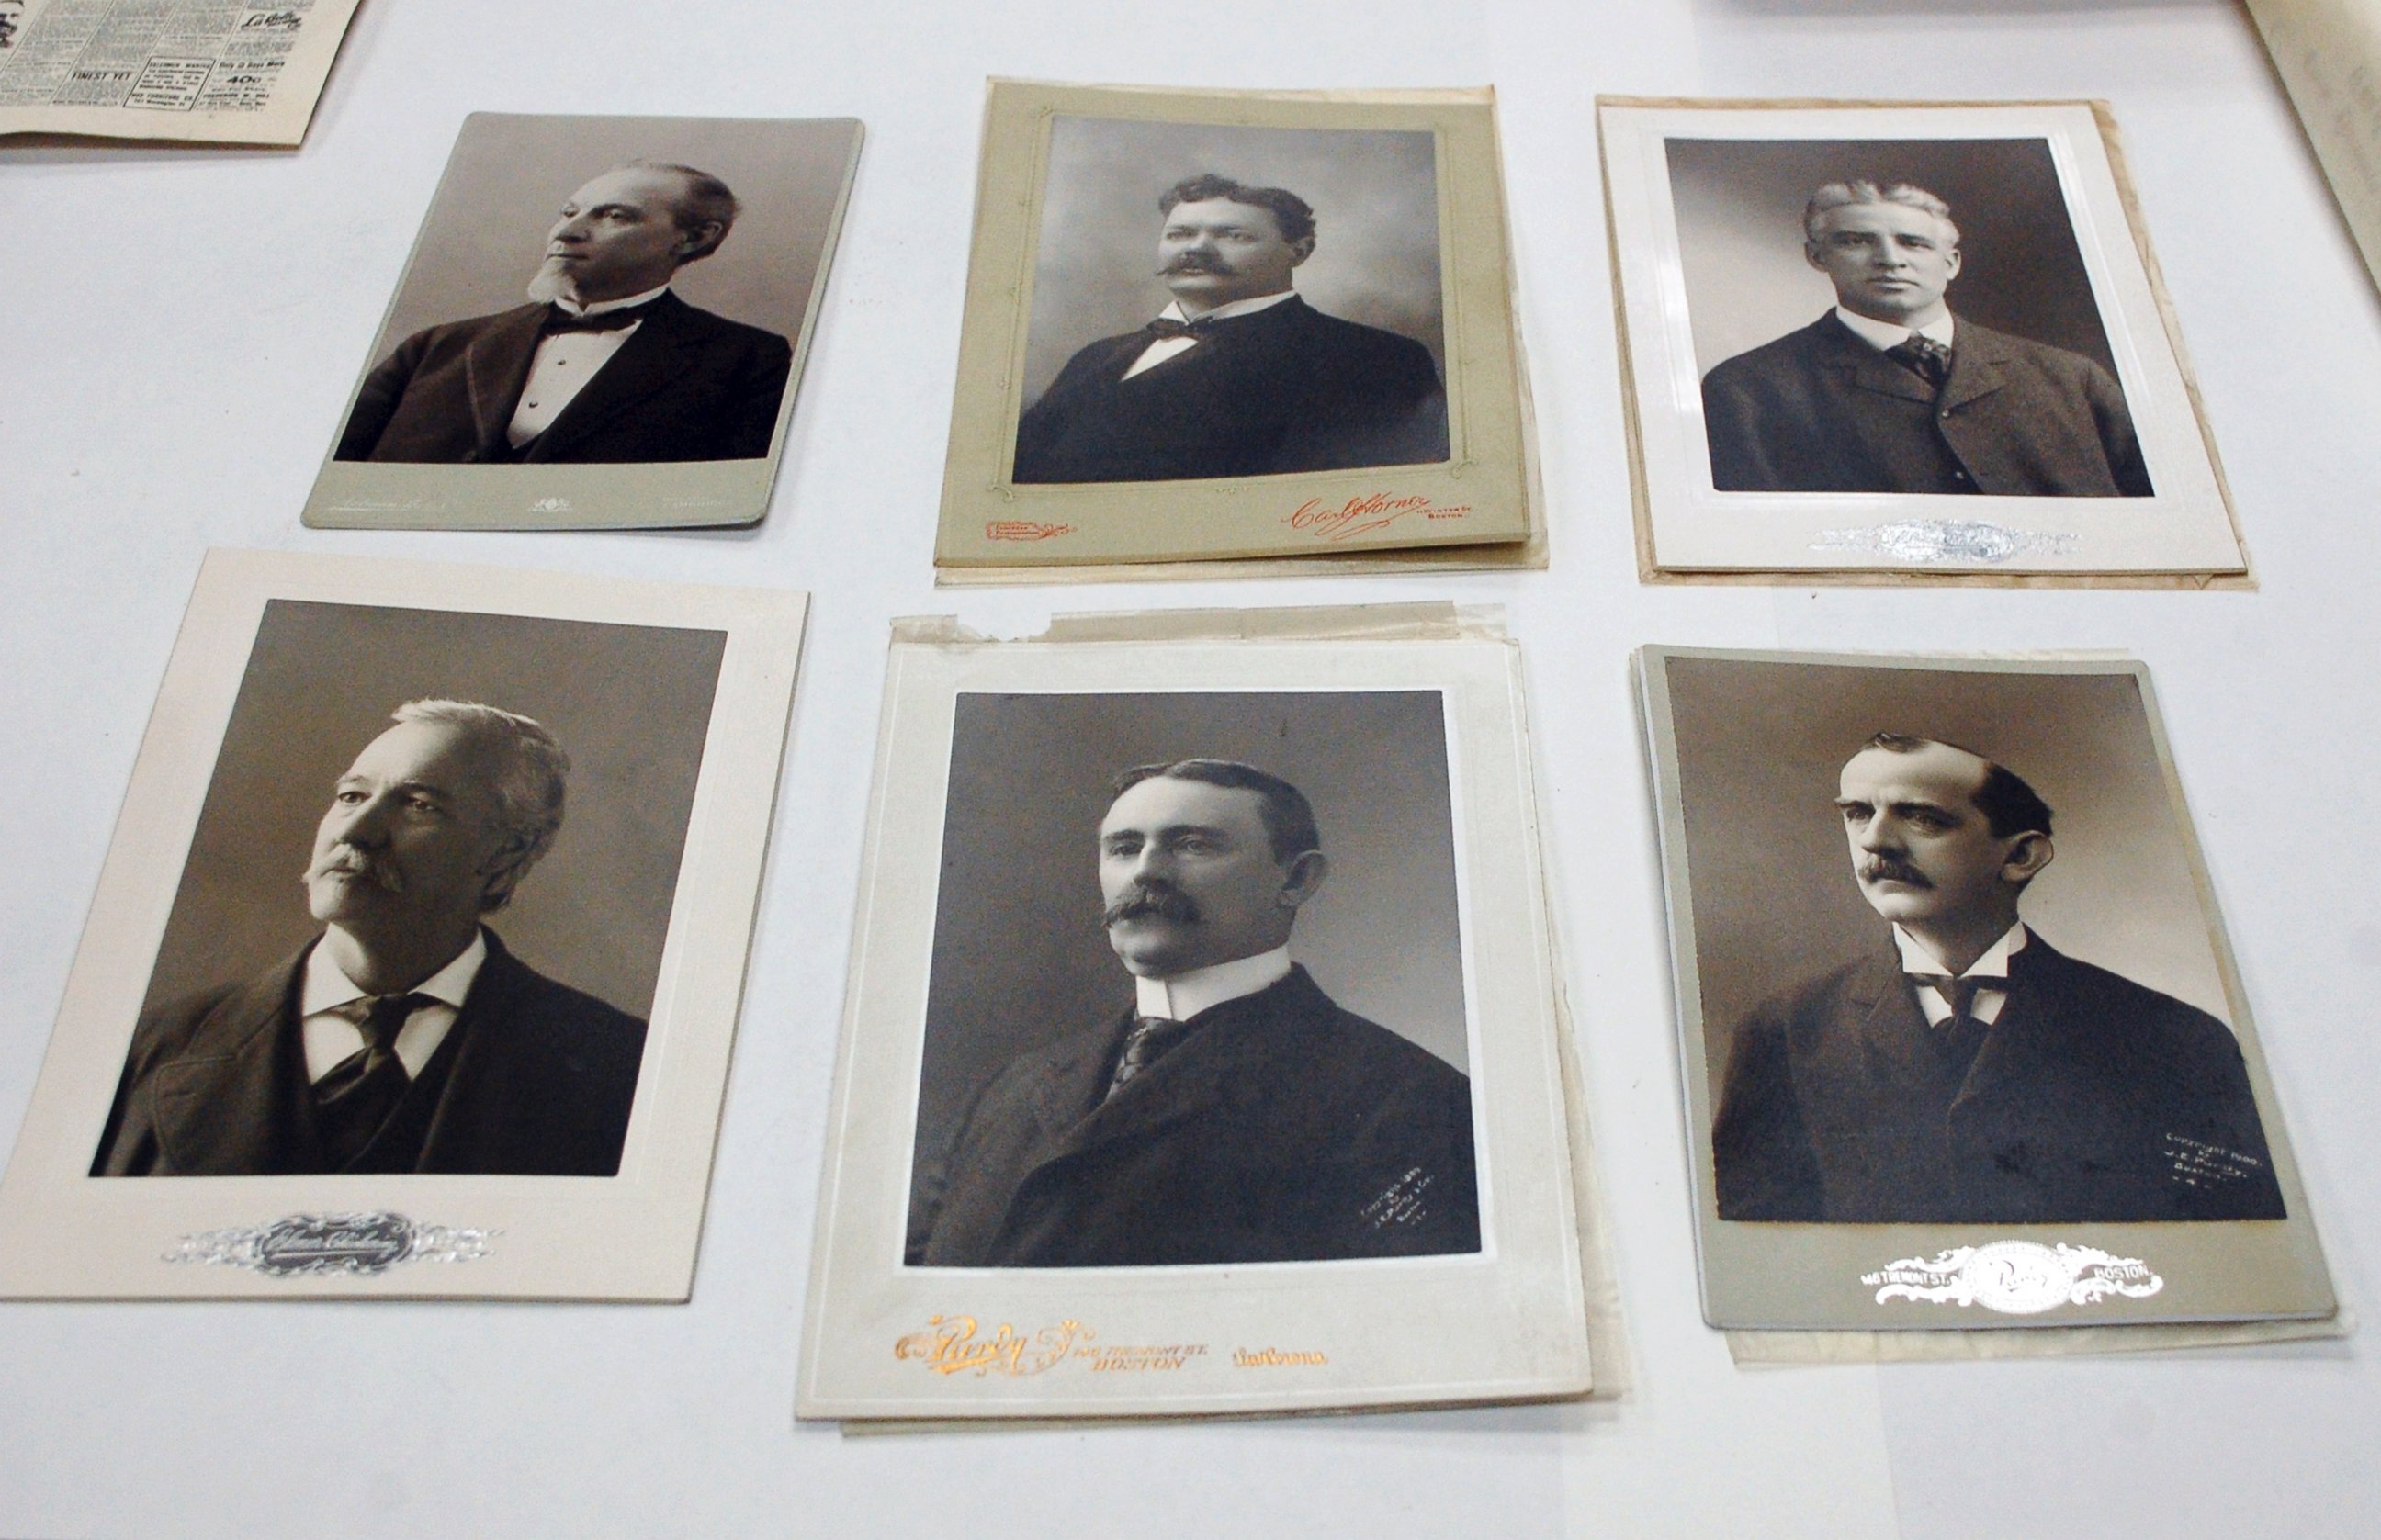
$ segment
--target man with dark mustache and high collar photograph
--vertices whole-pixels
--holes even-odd
[[[1446,395],[1430,350],[1410,336],[1326,314],[1305,302],[1294,286],[1295,273],[1327,237],[1307,200],[1284,188],[1250,186],[1211,172],[1181,179],[1158,197],[1157,276],[1172,297],[1146,326],[1081,346],[1024,411],[1019,423],[1012,479],[1020,484],[1205,479],[1442,462],[1448,455]]]
[[[2230,1029],[2202,1009],[2060,952],[2020,918],[2022,894],[2053,858],[2053,810],[2015,771],[1952,743],[1882,731],[1842,765],[1837,805],[1860,893],[1890,929],[1887,946],[1760,1003],[1734,1032],[1712,1134],[1719,1218],[1745,1221],[1997,1224],[2283,1219],[2285,1210],[2241,1049]]]
[[[533,970],[512,954],[488,924],[551,846],[562,824],[569,758],[549,730],[531,719],[477,702],[421,698],[400,706],[335,784],[302,878],[308,908],[324,928],[294,956],[258,976],[156,1005],[141,1014],[91,1174],[100,1176],[404,1173],[607,1176],[616,1174],[638,1081],[646,1023]]]
[[[741,206],[725,181],[691,165],[636,160],[606,171],[580,186],[559,207],[524,306],[425,328],[409,336],[366,375],[335,455],[336,460],[442,464],[644,463],[762,459],[768,455],[793,357],[788,338],[689,304],[671,286],[678,271],[718,251],[737,221]]]
[[[1096,834],[1096,864],[1108,945],[1133,982],[1133,1005],[1110,1019],[1058,1035],[1017,1057],[979,1089],[945,1156],[915,1193],[908,1259],[912,1266],[1033,1267],[1234,1264],[1463,1254],[1481,1248],[1469,1076],[1401,1036],[1337,1006],[1289,955],[1293,924],[1330,871],[1310,803],[1294,785],[1248,763],[1191,758],[1122,771]]]

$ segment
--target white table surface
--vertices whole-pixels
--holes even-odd
[[[2365,1534],[2380,1486],[2381,1380],[2360,1340],[2179,1358],[1740,1371],[1697,1316],[1679,1088],[1651,819],[1624,662],[1639,642],[1892,649],[2125,648],[2150,661],[2341,1292],[2355,1306],[2381,1241],[2376,861],[2381,649],[2381,309],[2245,16],[2221,0],[1348,0],[1125,6],[1088,0],[880,0],[870,5],[369,0],[300,152],[0,148],[0,1143],[14,1141],[148,710],[202,548],[220,543],[807,588],[817,593],[692,1303],[682,1307],[193,1304],[0,1305],[0,1535],[2188,1535]],[[796,1349],[888,616],[948,611],[995,633],[1034,631],[1051,610],[1422,599],[1503,603],[1529,657],[1553,873],[1634,1362],[1617,1403],[1235,1425],[861,1438],[790,1419]],[[983,76],[1280,87],[1496,84],[1556,554],[1547,574],[935,592],[929,561],[960,309]],[[2263,583],[2233,595],[1643,588],[1634,573],[1592,99],[1596,93],[2111,100]],[[469,110],[861,116],[870,135],[770,518],[751,533],[566,536],[309,533],[296,517],[460,118]]]

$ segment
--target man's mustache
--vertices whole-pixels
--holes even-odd
[[[1903,859],[1889,855],[1877,855],[1863,861],[1856,873],[1862,883],[1891,880],[1920,889],[1930,889],[1935,886],[1930,879]]]
[[[1103,926],[1111,928],[1122,922],[1141,918],[1160,918],[1185,924],[1199,924],[1204,916],[1194,900],[1166,882],[1136,883],[1131,891],[1106,906],[1103,914]]]
[[[1218,257],[1196,250],[1190,250],[1178,254],[1166,262],[1157,273],[1160,277],[1187,273],[1200,273],[1216,275],[1228,275],[1234,271]]]
[[[403,876],[396,868],[368,853],[349,847],[338,847],[329,855],[312,865],[307,874],[308,880],[333,875],[345,876],[374,886],[393,894],[401,894],[405,890]]]

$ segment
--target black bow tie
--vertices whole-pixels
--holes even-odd
[[[1160,340],[1185,337],[1195,339],[1210,335],[1215,323],[1211,318],[1202,318],[1198,321],[1186,322],[1161,316],[1149,323],[1145,330],[1153,338]]]
[[[644,305],[591,314],[573,315],[556,306],[549,305],[543,329],[548,333],[617,331],[634,325],[644,318],[653,302]]]

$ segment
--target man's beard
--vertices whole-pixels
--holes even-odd
[[[1103,914],[1103,927],[1111,928],[1129,920],[1157,917],[1183,924],[1200,924],[1204,916],[1194,901],[1177,888],[1162,881],[1135,884],[1131,891],[1107,905]]]
[[[566,298],[578,303],[576,280],[566,271],[556,269],[552,263],[542,265],[528,285],[527,296],[532,302],[548,303]]]
[[[1932,881],[1903,859],[1889,855],[1878,855],[1863,861],[1855,874],[1864,885],[1885,880],[1894,880],[1914,888],[1930,889],[1935,886]]]

